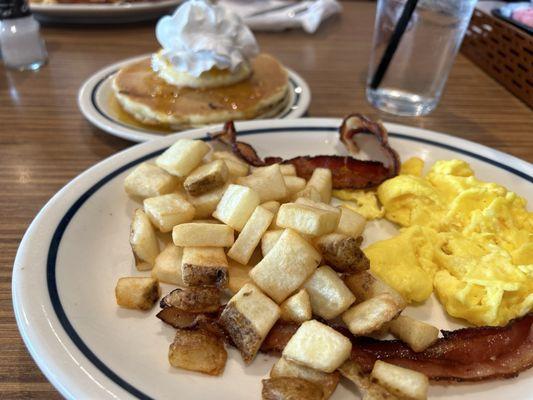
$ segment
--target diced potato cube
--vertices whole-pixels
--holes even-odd
[[[316,202],[318,202],[322,201],[321,195],[320,194],[315,188],[310,186],[306,186],[304,189],[296,193],[292,196],[293,201],[297,200],[299,198],[307,198]]]
[[[141,271],[152,269],[156,258],[159,253],[159,244],[153,227],[149,219],[142,209],[137,209],[132,220],[130,232],[130,244],[133,251],[137,269]]]
[[[343,320],[354,335],[367,335],[382,328],[383,325],[389,322],[397,316],[401,311],[394,298],[388,294],[384,293],[354,306],[347,311],[342,316]]]
[[[254,282],[267,294],[279,304],[303,284],[308,277],[314,272],[320,261],[321,257],[319,253],[305,240],[294,231],[287,229],[283,233],[277,242],[264,258],[251,270],[250,275]]]
[[[438,340],[439,329],[431,325],[407,316],[400,315],[397,318],[390,322],[389,327],[391,333],[410,346],[414,351],[419,352],[423,351]]]
[[[296,169],[294,165],[290,164],[280,164],[280,168],[281,172],[284,176],[296,176]]]
[[[323,202],[319,200],[320,201],[316,201],[308,198],[302,197],[297,199],[296,198],[295,203],[298,204],[308,206],[338,214],[340,220],[340,218],[341,212],[339,208]]]
[[[245,177],[240,177],[235,180],[237,184],[249,187],[257,193],[259,194],[260,200],[261,202],[265,202],[275,200],[283,200],[287,195],[287,190],[283,175],[282,175],[278,164],[274,164],[263,169],[259,172]]]
[[[225,253],[222,247],[185,247],[183,250],[182,265],[182,279],[185,285],[190,286],[212,286],[223,287],[227,286],[228,278],[228,264]]]
[[[188,175],[183,184],[184,187],[190,196],[198,196],[223,186],[229,178],[229,172],[227,167],[223,160],[216,160],[209,163],[199,166]]]
[[[416,400],[423,400],[427,399],[427,394],[429,386],[429,379],[423,374],[418,372],[377,360],[374,365],[371,375],[372,379],[376,381],[380,385],[384,387],[393,394],[403,399]]]
[[[285,377],[293,377],[307,380],[316,384],[322,388],[324,396],[323,399],[326,400],[333,394],[339,382],[340,378],[339,372],[327,373],[303,366],[287,360],[282,357],[275,363],[270,372],[270,378]]]
[[[330,169],[322,168],[316,168],[313,173],[307,184],[307,185],[316,189],[320,194],[322,202],[329,204],[331,200],[332,186],[332,173]]]
[[[284,175],[284,179],[287,190],[287,191],[289,198],[291,198],[297,193],[301,191],[305,188],[306,184],[306,183],[305,179],[294,176],[292,176]]]
[[[211,217],[222,197],[227,188],[227,185],[223,186],[203,194],[199,196],[188,196],[188,201],[192,204],[195,209],[195,219],[206,219]]]
[[[220,322],[240,352],[245,362],[249,363],[253,360],[266,336],[279,317],[280,313],[279,307],[258,288],[250,283],[243,286],[239,292],[230,299],[220,317]]]
[[[184,178],[200,164],[203,158],[210,150],[210,146],[201,140],[179,139],[156,159],[156,164],[167,172],[180,178]]]
[[[279,226],[285,228],[291,228],[299,232],[307,235],[318,236],[333,232],[337,227],[339,219],[339,213],[332,212],[304,205],[292,203],[282,204],[278,212],[276,223]]]
[[[262,204],[260,205],[272,212],[274,216],[272,221],[268,229],[270,230],[279,229],[276,223],[277,214],[280,207],[280,203],[276,201],[270,201]]]
[[[301,289],[300,291],[290,297],[286,300],[280,305],[281,315],[281,319],[294,322],[301,323],[311,319],[312,317],[312,311],[310,299],[308,294],[305,289]]]
[[[154,267],[151,272],[151,276],[161,282],[180,286],[184,285],[182,278],[181,268],[182,260],[182,248],[170,244],[156,257]]]
[[[257,206],[256,208],[244,226],[237,239],[228,252],[228,257],[229,257],[242,264],[248,264],[253,252],[259,243],[263,235],[272,221],[274,214],[261,206]]]
[[[250,188],[243,186],[231,184],[226,190],[213,215],[217,219],[223,222],[240,232],[255,209],[260,204],[260,199],[258,194]]]
[[[175,225],[190,221],[195,217],[195,209],[184,197],[175,193],[165,195],[146,199],[143,201],[144,210],[154,225],[162,232],[170,232]]]
[[[153,306],[158,299],[160,294],[158,281],[152,278],[140,277],[123,277],[118,280],[115,290],[115,293],[117,304],[122,307],[132,309],[148,310],[153,307]]]
[[[315,245],[322,254],[324,261],[330,265],[336,271],[342,273],[351,273],[363,270],[368,270],[370,267],[370,262],[360,247],[362,241],[362,237],[356,238],[342,234],[336,233],[332,233],[320,237],[315,241]]]
[[[235,261],[230,259],[228,262],[228,271],[229,277],[228,288],[232,294],[236,294],[245,284],[252,282],[249,273],[252,267],[245,265],[240,264]]]
[[[345,283],[356,296],[358,302],[370,299],[384,293],[390,294],[396,301],[400,308],[406,308],[406,302],[398,292],[384,282],[377,278],[368,271],[361,271],[347,276],[343,279]]]
[[[262,400],[323,400],[323,390],[317,385],[304,379],[292,377],[278,377],[280,378],[263,379],[262,382],[263,386],[262,391]]]
[[[362,368],[355,361],[347,360],[340,366],[338,370],[342,375],[355,384],[362,396],[362,400],[399,400],[399,398],[393,395],[384,388],[376,383],[372,382],[369,376],[363,372]]]
[[[350,340],[332,328],[315,320],[311,320],[303,323],[289,341],[283,351],[283,357],[289,360],[314,369],[325,372],[330,373],[336,370],[350,355],[352,345]]]
[[[192,222],[175,226],[172,233],[173,242],[176,246],[187,247],[229,247],[233,245],[234,241],[234,230],[229,226],[221,224],[204,222],[202,223]]]
[[[173,342],[170,346],[168,355],[169,363],[174,367],[195,371],[210,375],[219,375],[223,373],[227,358],[227,353],[222,339],[207,330],[200,330],[178,329]]]
[[[146,199],[144,198],[154,197],[170,193],[174,191],[178,184],[178,179],[155,165],[145,162],[136,167],[125,179],[124,183],[125,191],[131,196],[135,198]]]
[[[328,266],[319,267],[304,285],[309,295],[313,314],[317,315],[325,319],[332,319],[338,316],[348,309],[355,300],[355,296],[343,282],[339,277],[335,271]]]
[[[172,291],[161,300],[161,306],[164,308],[176,308],[182,311],[192,313],[206,313],[217,312],[220,307],[220,302],[221,292],[218,288],[205,286],[200,286],[198,287],[190,287],[178,288]]]
[[[261,250],[264,258],[267,254],[274,246],[277,242],[281,235],[283,234],[284,230],[275,230],[271,231],[266,231],[261,240]]]
[[[366,219],[358,213],[346,207],[342,206],[338,208],[341,210],[341,214],[338,226],[336,232],[342,234],[356,238],[361,236],[364,230],[366,223]]]
[[[228,169],[229,173],[229,179],[232,181],[239,177],[242,177],[247,175],[249,171],[249,166],[246,164],[227,159],[222,161],[226,162],[225,163]]]

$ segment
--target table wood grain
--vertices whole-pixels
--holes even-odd
[[[84,80],[102,67],[128,57],[155,51],[154,23],[118,26],[45,26],[42,30],[51,59],[41,71],[25,73],[9,71],[0,66],[0,382],[0,399],[55,399],[62,398],[43,376],[29,355],[19,335],[13,314],[11,298],[11,270],[18,245],[30,222],[51,196],[73,178],[89,167],[109,156],[133,144],[108,135],[90,125],[81,115],[77,106],[77,92]],[[261,33],[256,36],[263,51],[272,53],[288,66],[296,70],[308,81],[313,95],[309,116],[339,117],[356,110],[372,117],[445,132],[478,142],[533,162],[533,112],[487,75],[461,55],[457,58],[441,103],[432,115],[421,118],[397,118],[380,114],[366,103],[364,92],[364,84],[372,34],[375,4],[368,2],[344,2],[344,13],[327,21],[314,36],[298,31],[275,33]]]

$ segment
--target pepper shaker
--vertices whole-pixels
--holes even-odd
[[[44,42],[41,37],[39,31],[39,24],[32,15],[26,0],[0,0],[0,48],[5,66],[9,68],[21,70],[37,70],[46,62],[47,54]]]

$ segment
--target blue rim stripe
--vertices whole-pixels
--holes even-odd
[[[58,251],[64,234],[70,222],[77,212],[89,198],[107,183],[120,174],[140,163],[148,160],[162,153],[166,149],[164,148],[141,157],[122,166],[105,176],[85,192],[79,198],[68,210],[59,223],[55,231],[50,244],[47,260],[47,285],[51,303],[61,325],[74,344],[93,365],[108,378],[127,392],[141,400],[153,400],[153,398],[139,390],[119,376],[103,363],[90,349],[80,337],[70,322],[62,305],[57,286],[56,267]],[[389,136],[428,144],[457,152],[480,160],[507,171],[533,183],[533,177],[509,166],[471,152],[427,139],[413,137],[403,134],[389,133]],[[327,131],[336,132],[339,128],[331,127],[291,127],[289,128],[272,128],[247,130],[239,132],[239,136],[254,135],[259,134],[281,132],[320,132]],[[200,140],[209,140],[207,135]]]
[[[93,88],[91,92],[91,102],[95,110],[104,118],[111,122],[119,125],[125,128],[130,129],[136,128],[126,124],[113,118],[100,108],[96,99],[97,94],[101,85],[110,77],[115,74],[120,70],[117,69],[100,79],[97,83]],[[282,114],[276,117],[282,119],[286,117],[293,109],[294,106],[298,105],[300,100],[301,94],[293,89],[300,87],[297,83],[293,78],[289,76],[289,82],[292,87],[291,91],[293,92],[294,100],[291,105],[287,104],[287,110]],[[142,131],[142,133],[155,134],[161,136],[161,132],[154,132],[147,129]]]

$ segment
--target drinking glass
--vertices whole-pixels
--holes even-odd
[[[436,107],[454,60],[463,38],[477,0],[419,0],[381,81],[376,85],[375,74],[406,4],[408,0],[378,0],[372,51],[370,61],[366,93],[368,101],[377,108],[396,115],[417,116],[428,114]]]

